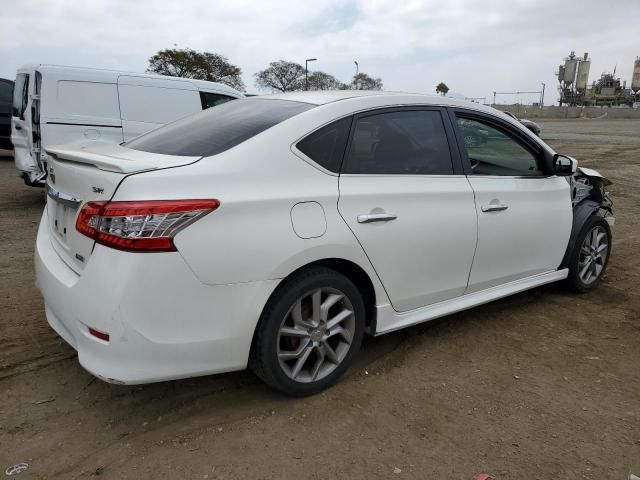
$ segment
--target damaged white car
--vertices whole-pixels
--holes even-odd
[[[80,363],[92,373],[110,382],[135,384],[251,368],[272,388],[293,395],[310,395],[334,384],[350,366],[365,334],[380,335],[562,279],[580,293],[595,288],[604,274],[611,251],[613,217],[604,179],[595,172],[577,168],[576,160],[557,153],[517,121],[483,105],[440,97],[380,92],[339,91],[294,93],[236,100],[181,120],[120,145],[49,147],[48,202],[38,231],[35,269],[50,325],[77,350]]]

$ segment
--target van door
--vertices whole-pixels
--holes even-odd
[[[148,78],[122,75],[118,79],[118,91],[124,139],[126,141],[185,116],[202,110],[202,106],[199,92],[191,82],[186,81]]]
[[[54,145],[69,144],[111,143],[120,144],[123,140],[120,113],[118,103],[117,86],[114,82],[102,81],[98,78],[91,81],[77,79],[70,70],[67,75],[48,76],[45,70],[44,75],[44,83],[41,96],[41,120],[40,124],[43,148]]]
[[[23,174],[26,183],[31,184],[37,183],[45,174],[39,165],[33,150],[32,109],[33,98],[31,94],[34,89],[34,76],[27,73],[18,73],[15,80],[12,107],[12,127],[11,140],[14,146],[14,158],[16,166]]]

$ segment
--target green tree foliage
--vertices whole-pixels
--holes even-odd
[[[176,49],[161,50],[150,58],[147,72],[170,76],[204,80],[222,83],[241,91],[246,89],[241,77],[242,72],[240,68],[230,63],[226,57],[218,54],[207,52],[200,52],[190,49]]]
[[[436,86],[435,92],[444,96],[448,93],[449,89],[449,88],[445,83],[441,82]]]

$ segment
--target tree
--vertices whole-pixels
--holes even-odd
[[[240,68],[230,63],[226,57],[218,54],[207,52],[199,52],[192,49],[166,49],[158,52],[149,59],[148,72],[171,76],[203,80],[222,83],[241,91],[246,89],[241,77],[242,72]]]
[[[332,90],[347,89],[348,87],[343,83],[333,76],[324,72],[320,71],[316,71],[308,75],[308,90]]]
[[[383,87],[382,78],[374,78],[365,73],[359,73],[353,77],[352,83],[352,87],[357,90],[381,90]]]
[[[300,90],[304,90],[304,77],[305,71],[304,67],[296,63],[282,60],[269,63],[269,67],[255,74],[256,84],[259,88],[278,90],[282,92]]]
[[[436,86],[436,87],[435,91],[443,96],[444,96],[448,93],[449,89],[449,88],[445,83],[441,82]]]

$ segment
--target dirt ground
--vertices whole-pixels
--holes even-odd
[[[424,325],[367,341],[358,364],[342,382],[325,393],[306,399],[283,398],[267,390],[251,373],[244,372],[137,387],[114,386],[95,380],[79,366],[74,353],[47,325],[40,296],[34,286],[33,249],[37,225],[43,206],[43,191],[23,186],[10,159],[0,161],[0,458],[0,476],[8,466],[26,461],[30,467],[17,478],[159,478],[292,479],[363,478],[470,479],[478,472],[488,472],[496,479],[625,479],[640,468],[640,120],[542,120],[543,137],[559,151],[575,156],[583,165],[595,167],[615,182],[611,188],[617,217],[612,260],[606,277],[597,292],[579,296],[568,293],[561,284],[550,285]]]

